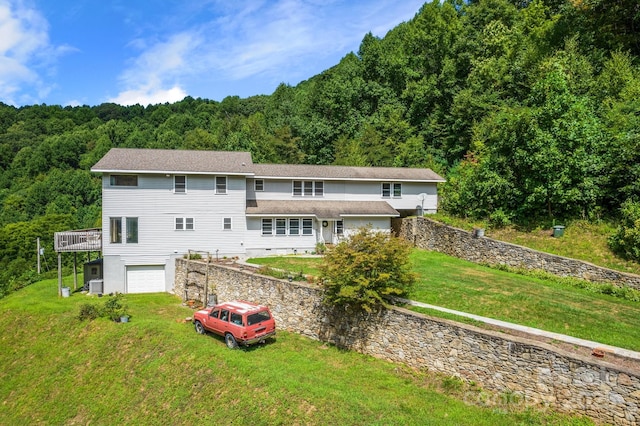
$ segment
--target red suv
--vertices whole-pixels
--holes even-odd
[[[223,303],[195,312],[193,322],[197,333],[204,334],[209,331],[224,337],[226,345],[232,349],[236,348],[240,345],[246,346],[264,341],[269,338],[275,336],[275,322],[268,307],[244,301],[234,301]]]

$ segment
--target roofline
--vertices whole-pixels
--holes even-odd
[[[325,180],[340,181],[372,181],[379,182],[383,181],[394,182],[415,182],[438,183],[443,183],[447,181],[444,179],[400,179],[378,178],[358,178],[336,177],[303,176],[289,176],[257,175],[252,176],[257,179],[265,179],[269,178],[274,179],[293,179],[306,180],[310,179],[327,181]]]
[[[188,175],[228,175],[247,176],[251,176],[254,174],[252,172],[248,172],[244,173],[240,172],[204,172],[182,171],[154,170],[136,170],[114,169],[92,169],[89,171],[96,173],[114,173],[147,174],[155,174]]]

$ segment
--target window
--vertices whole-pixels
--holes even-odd
[[[219,309],[215,309],[211,311],[210,316],[211,317],[216,318],[216,320],[219,316],[220,309],[219,311]]]
[[[312,235],[313,233],[313,220],[311,219],[303,219],[303,235]]]
[[[225,322],[229,320],[229,311],[227,310],[222,310],[221,312],[220,319],[221,321],[225,321]]]
[[[272,219],[262,219],[262,235],[271,235],[273,226]]]
[[[293,181],[293,195],[296,196],[301,196],[302,194],[302,181]]]
[[[176,217],[175,220],[175,230],[194,230],[194,218],[184,217]]]
[[[395,198],[400,198],[402,195],[402,184],[400,183],[382,183],[382,197],[386,198],[390,198],[392,196]]]
[[[110,243],[122,243],[122,218],[118,217],[110,217]]]
[[[133,187],[138,186],[138,175],[110,175],[110,186],[131,186]]]
[[[300,233],[300,219],[289,219],[289,234],[292,235],[299,235]]]
[[[227,180],[226,176],[217,176],[216,179],[216,193],[219,194],[226,194],[227,192]]]
[[[276,235],[286,235],[287,231],[286,226],[286,219],[283,219],[280,218],[276,219]]]
[[[232,225],[231,218],[223,218],[223,229],[226,230],[230,230],[232,229]]]
[[[336,234],[341,235],[344,233],[344,224],[343,220],[339,220],[337,221],[336,222]]]
[[[236,325],[243,325],[242,319],[242,315],[235,313],[232,312],[231,315],[231,320],[230,322]]]
[[[293,196],[311,196],[322,197],[324,192],[324,187],[322,181],[293,181]]]
[[[126,243],[138,243],[138,218],[132,217],[126,217]]]
[[[382,183],[382,197],[388,198],[391,194],[391,184],[389,183]]]
[[[256,179],[254,183],[254,190],[257,191],[264,191],[264,180],[260,179]]]
[[[402,193],[402,187],[401,183],[394,183],[393,186],[393,197],[401,197]]]
[[[313,194],[313,181],[304,181],[304,196],[312,196]]]
[[[186,193],[186,176],[174,176],[174,193]]]

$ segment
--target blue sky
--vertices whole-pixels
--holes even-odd
[[[401,22],[411,20],[425,0],[107,0],[0,0],[0,102],[17,106],[45,103],[51,105],[96,105],[106,102],[144,105],[178,101],[187,96],[218,100],[235,95],[242,97],[272,93],[280,82],[295,85],[336,64],[350,51],[356,52],[367,31],[381,37]]]

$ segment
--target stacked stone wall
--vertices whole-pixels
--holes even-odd
[[[210,264],[209,269],[209,289],[221,300],[241,299],[269,305],[277,322],[278,328],[294,332],[342,347],[420,369],[426,369],[476,382],[485,389],[497,392],[507,392],[518,395],[523,403],[538,407],[549,407],[560,411],[587,415],[600,422],[627,425],[640,424],[640,372],[617,367],[602,360],[582,357],[533,340],[506,335],[443,319],[430,317],[400,308],[387,309],[375,314],[348,315],[344,309],[333,309],[322,304],[322,290],[315,286],[297,282],[289,282],[218,264]],[[180,258],[176,262],[176,283],[186,282],[186,261]],[[203,280],[206,274],[197,274]]]
[[[453,227],[422,217],[397,219],[393,224],[397,234],[407,240],[412,242],[416,247],[440,252],[476,263],[495,265],[506,265],[516,268],[542,270],[555,275],[579,278],[594,282],[609,283],[623,287],[635,288],[640,290],[640,276],[597,266],[587,262],[541,252],[517,245],[499,241],[486,237],[476,237],[473,233]]]

